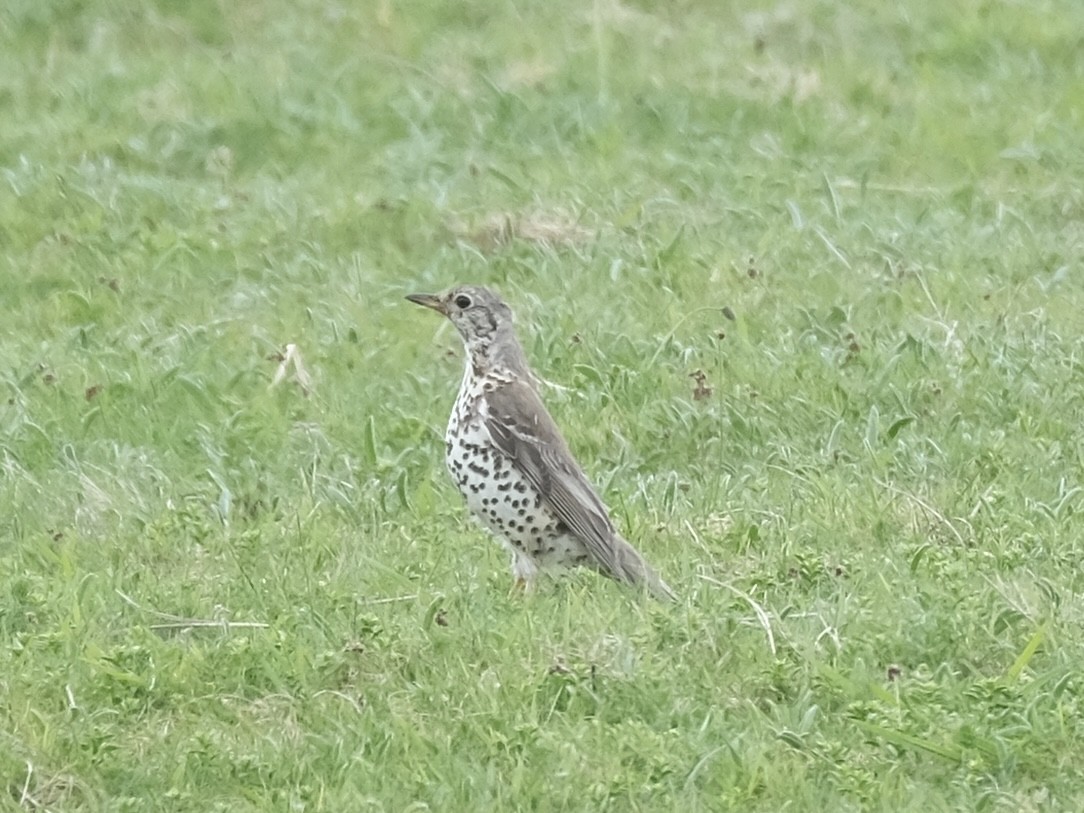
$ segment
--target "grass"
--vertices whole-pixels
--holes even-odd
[[[4,304],[0,449],[0,810],[1079,810],[1084,801],[1081,465],[1084,64],[1082,9],[1057,2],[787,3],[417,3],[11,1],[0,14],[0,295]],[[442,469],[440,437],[462,364],[455,332],[401,297],[466,280],[496,285],[515,306],[526,351],[548,381],[551,408],[624,529],[682,595],[675,607],[642,602],[589,573],[513,596],[503,553],[470,522]],[[293,375],[270,387],[286,345],[294,343],[312,380],[308,394]]]

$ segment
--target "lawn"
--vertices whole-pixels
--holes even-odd
[[[493,2],[278,0],[7,0],[0,17],[0,810],[161,811],[1076,811],[1084,808],[1084,437],[1084,5],[1044,0],[855,1]],[[509,302],[552,411],[622,529],[680,594],[674,605],[651,601],[587,571],[515,593],[504,552],[469,518],[443,467],[443,428],[462,370],[462,348],[453,328],[402,297],[470,281],[495,286]]]

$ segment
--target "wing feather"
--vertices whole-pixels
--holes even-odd
[[[582,541],[599,568],[613,578],[629,583],[645,583],[661,596],[673,598],[673,593],[635,550],[616,531],[601,500],[585,476],[534,388],[516,380],[487,393],[487,412],[484,416],[486,427],[493,441],[501,451],[510,457],[525,477],[569,530]]]

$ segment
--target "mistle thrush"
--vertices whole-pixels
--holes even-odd
[[[459,286],[441,295],[415,294],[406,299],[447,316],[461,334],[466,352],[465,372],[445,433],[446,466],[471,510],[513,554],[512,571],[519,585],[530,587],[540,570],[557,571],[577,566],[590,567],[620,582],[644,586],[659,597],[674,599],[674,593],[646,561],[616,530],[603,503],[587,479],[539,396],[537,383],[514,332],[512,311],[492,290],[477,286]]]

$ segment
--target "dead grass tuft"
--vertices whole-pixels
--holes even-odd
[[[563,212],[557,211],[541,212],[535,211],[522,213],[498,212],[487,214],[477,226],[472,227],[462,223],[452,223],[451,228],[458,238],[467,241],[482,251],[488,253],[496,252],[518,241],[554,248],[586,244],[595,234]]]

